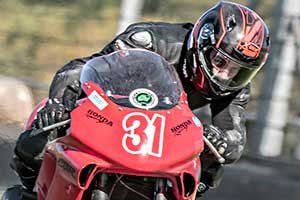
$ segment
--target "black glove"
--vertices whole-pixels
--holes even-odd
[[[81,91],[80,85],[78,81],[71,82],[73,83],[69,85],[68,85],[64,91],[63,97],[61,102],[57,98],[49,99],[44,108],[43,108],[38,112],[37,119],[37,128],[42,128],[56,123],[67,119],[70,117],[70,112],[75,108],[76,102],[78,99],[80,95]]]
[[[226,151],[228,147],[228,140],[223,131],[220,129],[212,125],[205,125],[204,128],[204,135],[210,142],[221,156],[225,155]]]
[[[74,81],[69,85],[68,85],[64,92],[63,97],[63,104],[65,107],[66,111],[70,112],[74,109],[76,105],[76,101],[77,101],[81,93],[80,81]]]
[[[66,114],[66,109],[64,105],[59,101],[55,98],[53,99],[49,99],[45,106],[38,112],[37,119],[37,128],[42,128],[67,119],[68,119],[68,116]]]

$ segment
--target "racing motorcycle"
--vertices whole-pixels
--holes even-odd
[[[208,142],[203,135],[203,127],[200,121],[189,108],[186,94],[183,89],[174,67],[157,54],[143,50],[131,49],[133,50],[119,51],[105,56],[92,59],[85,65],[81,74],[81,82],[85,97],[79,100],[76,107],[71,113],[70,119],[45,128],[41,131],[45,131],[69,124],[66,135],[48,143],[45,149],[43,162],[37,180],[35,190],[37,199],[74,199],[111,200],[140,199],[171,200],[175,199],[188,200],[196,199],[197,186],[200,181],[201,163],[199,157],[204,148],[204,142]],[[29,126],[35,118],[36,110],[29,120]],[[222,158],[216,154],[222,163]],[[43,106],[44,102],[39,106]]]

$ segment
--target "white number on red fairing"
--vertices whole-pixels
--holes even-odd
[[[147,154],[158,157],[161,157],[162,153],[163,145],[163,135],[165,127],[165,116],[158,114],[154,114],[151,120],[145,113],[134,112],[136,113],[131,113],[126,115],[122,122],[123,129],[126,131],[124,137],[123,135],[122,144],[123,148],[130,154],[140,154],[145,155]]]

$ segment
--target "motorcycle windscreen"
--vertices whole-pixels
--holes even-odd
[[[169,109],[177,105],[183,90],[180,80],[175,70],[175,67],[171,65],[162,57],[155,53],[149,51],[138,49],[132,49],[124,51],[117,51],[111,54],[95,58],[86,63],[81,74],[81,83],[88,82],[93,82],[100,86],[101,88],[113,102],[121,106],[150,110],[160,110]]]

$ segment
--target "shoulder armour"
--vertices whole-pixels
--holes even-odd
[[[145,48],[148,49],[152,48],[153,44],[152,42],[152,38],[151,34],[147,31],[140,31],[142,32],[137,32],[131,35],[130,39],[131,39],[133,43],[137,45]]]

